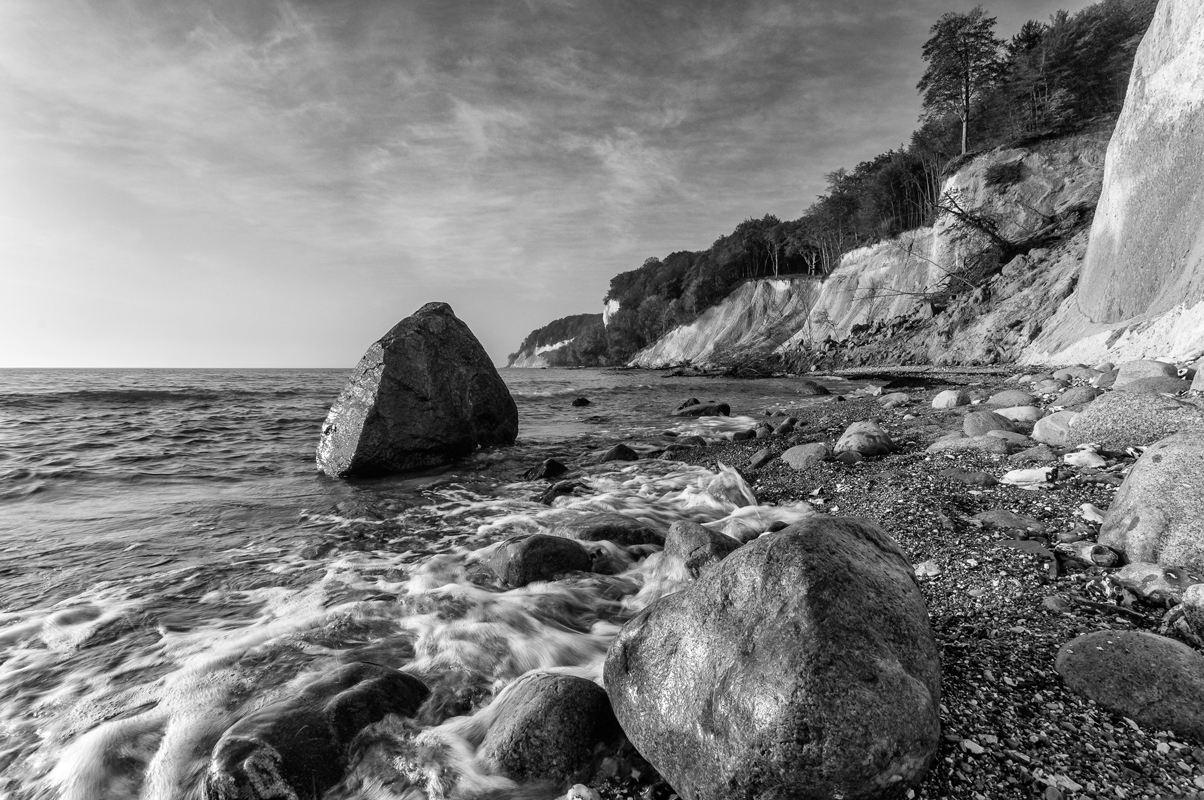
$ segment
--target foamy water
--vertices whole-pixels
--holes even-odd
[[[0,795],[14,798],[199,798],[212,746],[232,723],[347,661],[369,661],[409,671],[430,686],[432,697],[417,720],[388,718],[364,733],[354,770],[328,797],[414,798],[532,796],[532,790],[487,773],[475,759],[496,693],[530,670],[563,671],[599,682],[606,649],[621,625],[651,601],[680,587],[685,575],[657,553],[639,560],[609,543],[586,543],[609,551],[620,572],[503,591],[485,565],[496,544],[511,534],[549,530],[568,515],[604,511],[628,515],[663,533],[676,520],[690,519],[744,540],[813,513],[809,505],[760,506],[738,474],[658,461],[588,467],[580,475],[581,489],[549,508],[532,500],[547,484],[517,480],[521,470],[552,454],[571,459],[627,436],[651,436],[668,429],[716,438],[750,425],[765,406],[797,403],[788,381],[664,381],[653,374],[592,371],[504,371],[521,409],[518,446],[480,454],[449,470],[373,481],[336,481],[317,474],[312,462],[317,431],[345,373],[312,371],[0,372]],[[663,414],[688,396],[726,400],[744,420],[676,420]],[[593,405],[574,409],[568,401],[583,394]]]

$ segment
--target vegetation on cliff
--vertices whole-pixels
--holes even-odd
[[[603,332],[592,335],[578,364],[625,363],[635,353],[719,302],[744,280],[782,275],[821,279],[838,266],[843,253],[932,223],[941,213],[968,212],[940,193],[944,178],[979,152],[1001,145],[1025,145],[1086,130],[1110,129],[1122,106],[1136,49],[1153,15],[1158,0],[1102,0],[1076,13],[1060,11],[1047,22],[1029,21],[1007,41],[995,37],[995,20],[980,7],[965,14],[948,13],[937,21],[922,54],[929,66],[919,86],[924,112],[908,143],[848,169],[840,168],[826,175],[828,189],[795,220],[783,221],[771,214],[749,218],[701,252],[679,251],[662,258],[650,257],[639,268],[614,276],[605,300],[618,305]],[[975,60],[975,79],[969,84],[957,84],[953,67],[962,50]],[[1020,178],[1003,167],[988,181],[1003,188]]]
[[[517,351],[508,356],[508,365],[512,365],[521,358],[535,356],[539,348],[566,342],[563,346],[539,354],[549,366],[599,366],[607,363],[607,339],[601,313],[572,315],[558,319],[534,331],[525,338]]]

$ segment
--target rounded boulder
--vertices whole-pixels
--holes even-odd
[[[559,786],[562,791],[572,785],[589,779],[609,744],[614,743],[621,735],[605,691],[594,682],[575,676],[534,671],[524,675],[505,688],[483,713],[490,719],[490,725],[478,751],[478,757],[495,772],[523,783],[544,782]]]
[[[939,743],[940,664],[927,610],[912,569],[895,541],[869,520],[817,516],[746,544],[685,589],[658,599],[626,624],[609,648],[604,671],[606,689],[620,723],[631,742],[683,798],[699,800],[745,797],[831,797],[872,798],[894,796],[922,779]]]
[[[1069,688],[1117,714],[1127,717],[1152,730],[1167,730],[1195,739],[1204,738],[1204,656],[1178,641],[1143,631],[1102,630],[1080,636],[1061,647],[1054,665]]]
[[[1204,408],[1189,402],[1159,395],[1133,392],[1110,392],[1098,398],[1085,407],[1070,429],[1069,445],[1094,443],[1108,449],[1118,449],[1147,446],[1174,433],[1185,430],[1204,430]]]
[[[543,534],[534,534],[506,540],[500,544],[489,561],[490,568],[504,584],[514,587],[521,587],[533,582],[551,580],[558,575],[575,571],[591,571],[591,557],[589,551],[578,542],[571,539]]]
[[[1197,572],[1204,570],[1204,430],[1172,435],[1151,445],[1132,467],[1110,505],[1102,523],[1098,539],[1100,543],[1124,552],[1129,561],[1185,566]]]
[[[894,449],[894,443],[884,429],[874,421],[862,421],[850,425],[838,440],[834,448],[834,453],[838,456],[843,453],[854,452],[864,457],[890,454]]]

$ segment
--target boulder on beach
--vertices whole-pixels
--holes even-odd
[[[687,571],[692,577],[696,577],[742,546],[741,542],[729,536],[709,529],[693,521],[681,520],[671,526],[666,537],[664,552],[665,557],[678,559],[682,561]]]
[[[971,401],[969,396],[965,391],[959,390],[947,390],[939,393],[934,397],[931,404],[934,409],[948,409],[970,404]]]
[[[853,452],[865,457],[889,454],[895,449],[895,445],[884,429],[874,421],[863,421],[851,424],[838,440],[834,448],[834,453],[838,456],[843,453]]]
[[[1094,443],[1109,449],[1146,446],[1176,432],[1184,430],[1204,430],[1204,408],[1187,401],[1154,394],[1126,392],[1110,392],[1098,398],[1086,406],[1070,428],[1070,445]]]
[[[1003,408],[1022,406],[1031,406],[1034,402],[1032,395],[1027,392],[1016,389],[1009,389],[993,394],[985,401],[988,406]]]
[[[1172,378],[1177,379],[1177,369],[1174,364],[1148,359],[1125,362],[1117,366],[1117,375],[1112,387],[1115,390],[1123,389],[1139,380],[1150,378]]]
[[[832,458],[832,449],[825,442],[816,442],[793,446],[781,454],[779,459],[795,470],[803,470]]]
[[[1204,657],[1190,647],[1175,640],[1144,631],[1101,630],[1080,636],[1063,645],[1056,658],[1055,666],[1069,688],[1119,715],[1131,718],[1143,727],[1154,730],[1169,730],[1192,739],[1204,739]]]
[[[557,521],[550,531],[551,535],[582,541],[610,541],[621,546],[649,544],[663,545],[664,537],[638,520],[618,513],[606,512],[579,512],[565,515]]]
[[[926,453],[980,452],[1001,455],[1006,455],[1016,446],[1002,438],[988,435],[969,437],[956,433],[950,436],[939,439],[926,448]]]
[[[1041,419],[1046,414],[1041,408],[1030,405],[1007,407],[995,409],[995,413],[1008,419],[1014,422],[1027,423],[1034,423]]]
[[[1194,571],[1204,571],[1204,430],[1174,434],[1151,445],[1132,467],[1109,507],[1100,529],[1099,542],[1123,552],[1130,561],[1186,566]]]
[[[1068,447],[1072,440],[1071,428],[1079,414],[1072,411],[1061,411],[1049,415],[1037,421],[1034,426],[1031,437],[1034,441],[1056,447]]]
[[[736,551],[685,589],[655,601],[623,627],[608,652],[603,676],[615,713],[630,741],[683,798],[717,800],[738,797],[899,797],[922,778],[939,744],[940,663],[925,603],[911,568],[899,547],[884,531],[868,520],[819,516],[766,535]]]
[[[446,464],[481,447],[513,444],[518,432],[518,408],[484,348],[446,303],[429,303],[399,323],[366,351],[328,413],[317,449],[317,465],[324,473],[337,477],[376,476]]]
[[[592,568],[590,552],[576,540],[544,534],[533,534],[508,539],[500,544],[489,561],[490,568],[504,584],[513,587],[520,587],[536,581],[548,581],[561,574],[576,571],[588,571]]]
[[[963,419],[963,431],[967,437],[974,437],[986,435],[990,431],[999,430],[1015,432],[1018,428],[1014,421],[992,411],[982,410],[968,413]]]
[[[1076,408],[1091,402],[1101,394],[1100,390],[1086,385],[1073,387],[1060,395],[1053,401],[1052,405],[1064,408]]]
[[[1191,389],[1191,382],[1176,377],[1152,376],[1134,380],[1119,388],[1115,388],[1114,391],[1127,392],[1139,392],[1159,394],[1181,394]]]
[[[330,674],[310,682],[297,695],[272,703],[252,712],[225,731],[214,748],[205,779],[204,796],[208,800],[255,800],[287,797],[302,800],[316,800],[342,779],[348,764],[348,746],[359,731],[389,714],[412,716],[430,692],[418,678],[384,666],[358,662],[342,666]]]
[[[605,691],[594,682],[576,676],[545,672],[529,672],[507,686],[482,714],[489,720],[489,728],[478,750],[478,757],[494,772],[523,783],[550,783],[562,791],[575,783],[588,780],[608,748],[620,739],[621,733]]]

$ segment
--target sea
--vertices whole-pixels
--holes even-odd
[[[599,681],[607,647],[623,623],[651,601],[680,588],[686,577],[656,554],[637,560],[611,546],[619,575],[590,575],[507,590],[493,582],[486,564],[494,546],[507,536],[548,529],[566,515],[605,510],[635,517],[663,532],[677,519],[693,520],[744,538],[813,513],[807,503],[762,507],[738,473],[725,464],[711,470],[660,459],[592,464],[618,441],[649,455],[677,435],[722,439],[771,413],[817,401],[798,396],[794,379],[669,378],[648,370],[500,369],[519,407],[519,438],[513,447],[483,450],[447,468],[372,480],[334,479],[314,466],[319,430],[350,369],[200,370],[0,370],[0,798],[90,800],[201,798],[212,747],[231,724],[348,662],[366,661],[402,669],[424,679],[436,700],[421,721],[379,723],[331,798],[539,797],[545,794],[489,773],[478,761],[464,726],[503,687],[531,669],[563,672]],[[523,479],[523,471],[553,457],[578,467],[580,489],[549,507],[534,500],[548,483]],[[688,397],[728,402],[734,416],[683,420],[667,414]]]

